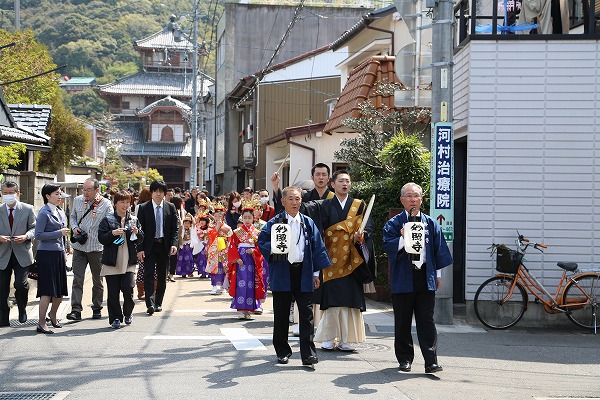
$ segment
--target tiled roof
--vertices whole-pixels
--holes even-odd
[[[188,98],[192,98],[192,91],[193,81],[191,73],[158,72],[139,72],[139,73],[122,78],[112,83],[98,86],[101,94],[131,95],[168,96],[174,96]],[[200,88],[202,77],[198,75],[198,87],[199,95],[204,95],[208,92],[208,88],[212,82],[212,78],[204,75],[204,88]]]
[[[115,139],[123,140],[118,152],[123,156],[139,156],[162,157],[191,157],[191,140],[184,142],[146,142],[144,138],[143,125],[143,121],[118,121],[114,123],[116,127],[120,132],[114,135]]]
[[[27,131],[31,131],[31,134],[39,138],[44,142],[48,142],[50,138],[46,133],[50,123],[52,107],[48,105],[10,104],[8,106],[12,115],[13,119],[17,125]]]
[[[157,108],[176,108],[181,112],[184,117],[190,117],[191,113],[191,107],[184,103],[178,100],[171,97],[172,96],[168,96],[164,98],[156,101],[152,103],[136,113],[136,115],[141,116],[147,116],[151,114]]]
[[[49,137],[44,138],[39,136],[28,130],[24,129],[14,128],[6,126],[0,126],[0,139],[3,139],[16,142],[23,143],[29,143],[41,145],[49,145]]]
[[[374,56],[364,62],[352,70],[349,75],[346,84],[337,100],[335,107],[323,131],[326,133],[341,132],[352,132],[350,128],[343,126],[342,121],[346,118],[357,118],[361,116],[358,105],[370,98],[374,105],[378,108],[386,106],[394,109],[394,94],[385,96],[375,94],[375,89],[374,84],[377,82],[387,82],[400,84],[394,71],[395,56]]]
[[[171,20],[164,29],[145,38],[135,41],[134,46],[139,49],[172,49],[193,51],[193,44],[189,37],[183,33],[177,23],[172,18]]]
[[[356,36],[363,30],[373,22],[390,14],[396,12],[396,5],[389,5],[387,7],[373,11],[366,15],[357,23],[348,30],[341,35],[338,39],[331,44],[331,49],[335,51],[344,46],[348,41]]]

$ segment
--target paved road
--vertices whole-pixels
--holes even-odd
[[[492,399],[600,398],[600,338],[579,330],[559,331],[528,330],[486,331],[480,327],[461,324],[439,327],[439,359],[445,370],[436,376],[423,374],[423,359],[417,353],[412,373],[399,373],[393,351],[393,320],[388,305],[370,302],[365,318],[369,340],[354,354],[319,352],[320,361],[314,370],[301,366],[297,341],[292,346],[295,353],[288,365],[277,365],[270,339],[272,326],[271,301],[265,303],[265,314],[250,321],[240,321],[229,308],[229,295],[211,296],[209,281],[191,277],[168,284],[163,313],[147,316],[142,302],[137,301],[133,324],[117,330],[110,329],[106,315],[102,320],[91,320],[91,309],[85,308],[83,321],[75,323],[63,319],[65,326],[54,335],[36,334],[37,302],[30,301],[28,325],[24,326],[12,320],[12,328],[0,328],[0,400],[38,398],[92,399],[113,398],[144,399],[309,399],[355,398],[368,394],[370,399]],[[90,302],[89,275],[83,298]],[[63,317],[70,309],[66,299],[59,315]],[[45,392],[47,397],[34,397],[31,392]],[[20,393],[17,398],[8,392]],[[34,287],[30,296],[33,301]]]

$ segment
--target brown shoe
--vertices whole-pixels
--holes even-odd
[[[137,298],[140,300],[145,300],[144,288],[144,284],[142,283],[137,283],[137,289],[138,293]]]

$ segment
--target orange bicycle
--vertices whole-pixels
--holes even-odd
[[[523,263],[523,258],[530,246],[541,252],[548,247],[544,244],[531,242],[519,233],[516,242],[517,250],[510,249],[504,245],[492,244],[491,256],[496,252],[497,264],[496,269],[499,273],[484,282],[477,290],[474,300],[474,312],[483,325],[493,329],[504,329],[514,326],[522,317],[527,309],[529,299],[528,294],[534,295],[536,303],[542,303],[546,312],[551,313],[564,313],[575,324],[580,327],[593,330],[595,335],[600,322],[597,318],[598,307],[600,300],[600,273],[595,271],[579,271],[577,263],[573,262],[558,262],[557,265],[564,270],[554,296],[542,285]],[[567,276],[568,272],[573,274]]]

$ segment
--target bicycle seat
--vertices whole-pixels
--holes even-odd
[[[577,270],[578,266],[578,264],[574,262],[558,262],[557,265],[561,268],[567,271],[573,272],[573,271]]]

